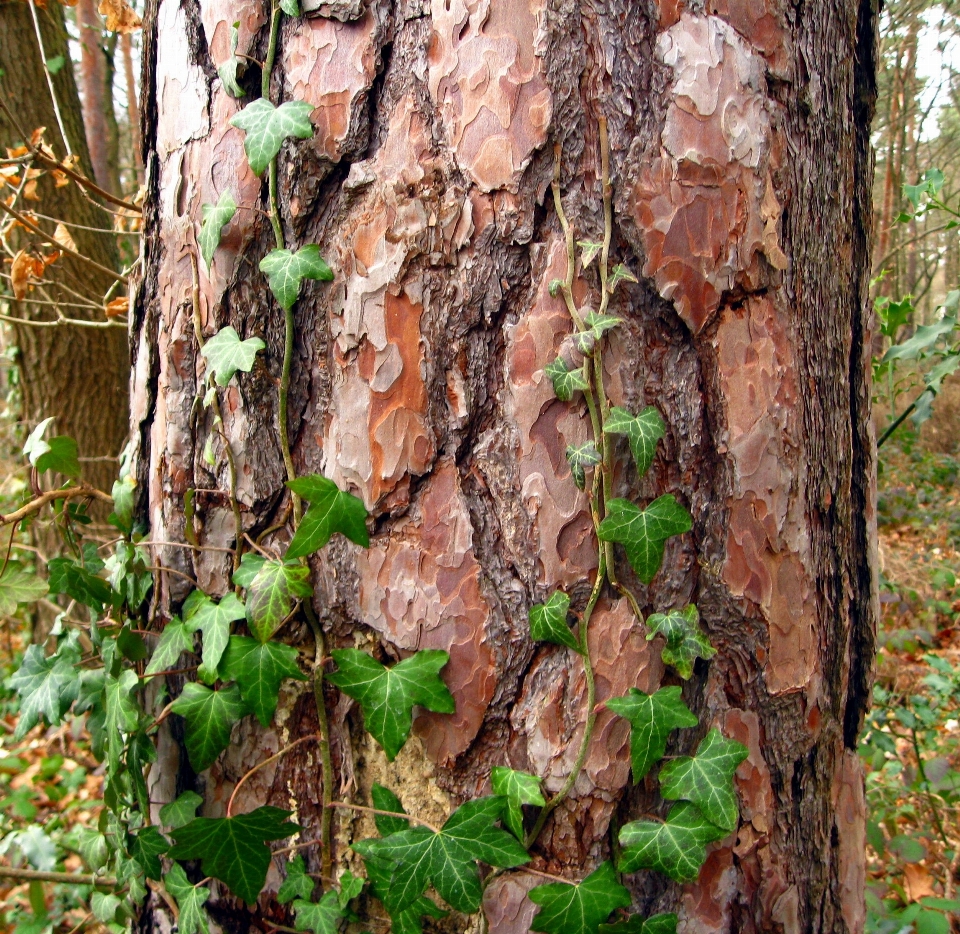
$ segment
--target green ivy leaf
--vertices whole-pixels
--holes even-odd
[[[634,416],[624,409],[617,406],[612,409],[603,430],[607,434],[627,435],[639,477],[644,476],[653,461],[658,441],[664,437],[665,425],[659,412],[654,406],[649,406],[638,416]]]
[[[202,796],[191,790],[184,792],[173,801],[161,807],[159,814],[162,825],[173,829],[177,829],[191,822],[196,816],[196,810],[203,802]]]
[[[309,582],[310,572],[308,567],[289,561],[265,561],[247,588],[246,611],[247,624],[254,637],[262,643],[266,643],[275,633],[284,621],[292,613],[296,599],[311,597],[313,591]]]
[[[571,469],[572,476],[577,487],[582,490],[585,488],[585,470],[596,466],[601,463],[602,458],[593,442],[588,442],[580,446],[568,445],[566,452],[566,457]]]
[[[136,731],[139,721],[139,706],[132,696],[133,691],[138,687],[139,680],[135,671],[125,668],[117,678],[107,673],[104,682],[104,707],[105,717],[104,726],[107,748],[107,757],[109,773],[115,777],[119,772],[124,743],[123,734],[131,734]]]
[[[48,563],[48,581],[51,593],[58,594],[62,593],[95,610],[100,613],[105,606],[113,603],[114,592],[108,583],[79,563],[69,558],[53,558]]]
[[[631,723],[631,752],[633,780],[636,784],[647,774],[652,766],[664,757],[668,736],[675,728],[688,728],[698,725],[698,719],[682,701],[680,686],[663,687],[650,696],[632,687],[626,696],[609,699],[606,703],[607,708]]]
[[[581,258],[582,268],[585,269],[589,267],[593,260],[600,252],[603,246],[603,242],[587,241],[581,240],[576,243],[581,249]]]
[[[623,849],[618,867],[621,872],[632,872],[642,869],[653,869],[666,875],[678,882],[695,881],[706,858],[706,845],[727,836],[727,832],[708,821],[692,802],[682,801],[672,807],[666,821],[642,820],[626,824],[620,830],[619,841]]]
[[[230,28],[230,47],[231,55],[216,69],[225,89],[230,96],[236,99],[244,97],[245,93],[243,89],[237,82],[237,74],[241,61],[236,54],[239,40],[239,22],[234,22]],[[209,259],[207,263],[209,268]]]
[[[175,862],[163,880],[165,889],[175,900],[179,909],[178,928],[179,934],[210,934],[207,916],[203,906],[209,897],[209,889],[195,886],[190,884],[182,867]]]
[[[503,820],[506,825],[522,843],[524,839],[522,804],[544,806],[545,801],[541,791],[541,779],[534,775],[505,767],[497,766],[492,769],[491,774],[492,787],[495,794],[506,798],[507,806],[503,814]]]
[[[253,337],[242,341],[235,329],[229,325],[220,329],[218,333],[204,343],[201,353],[210,366],[213,377],[217,385],[226,387],[237,371],[250,372],[253,366],[257,352],[264,349],[266,345],[261,338]]]
[[[569,368],[562,358],[558,358],[551,363],[544,367],[544,372],[551,380],[556,397],[561,401],[567,402],[571,400],[575,391],[585,391],[589,388],[582,367],[573,369]]]
[[[569,596],[560,591],[555,591],[544,604],[537,604],[531,607],[528,615],[531,638],[535,641],[546,641],[570,648],[580,654],[581,647],[568,626],[567,619],[570,602]]]
[[[612,863],[608,861],[602,864],[579,884],[550,883],[533,888],[528,895],[535,904],[541,906],[531,925],[531,931],[553,934],[597,934],[599,925],[608,918],[618,908],[629,907],[632,900],[629,891],[619,882]]]
[[[8,680],[9,687],[17,691],[20,697],[20,711],[13,741],[18,741],[43,717],[49,726],[57,725],[78,695],[80,687],[80,675],[75,666],[81,659],[79,650],[73,643],[65,642],[54,656],[46,657],[41,646],[34,644],[28,646],[19,669]]]
[[[663,913],[644,919],[638,915],[633,915],[625,920],[611,924],[601,924],[599,928],[599,934],[676,934],[678,921],[678,916],[673,913]]]
[[[298,0],[279,0],[280,9],[287,15],[291,17],[296,17],[300,15],[300,10]]]
[[[117,922],[117,917],[121,904],[119,897],[111,893],[93,891],[90,900],[90,908],[94,917],[105,925],[112,925]]]
[[[412,724],[412,708],[418,704],[436,713],[455,713],[455,701],[438,673],[449,661],[449,653],[439,650],[422,650],[388,669],[369,655],[356,649],[334,650],[331,654],[339,670],[327,676],[327,680],[349,696],[360,702],[363,711],[365,728],[383,748],[389,761],[393,760],[408,738]]]
[[[310,900],[315,887],[315,882],[312,877],[307,874],[305,865],[302,855],[297,855],[287,863],[286,876],[277,893],[277,902],[283,905],[295,899]]]
[[[200,595],[184,605],[185,625],[186,630],[193,633],[200,629],[203,633],[202,646],[202,665],[198,674],[204,682],[211,683],[217,679],[219,666],[230,637],[231,622],[245,618],[246,611],[242,602],[231,592],[226,594],[217,604],[200,590],[192,592]]]
[[[377,783],[373,783],[371,794],[374,808],[381,811],[388,811],[400,814],[406,813],[399,798],[389,789]],[[392,817],[377,813],[374,817],[377,830],[383,837],[408,829],[409,821],[401,817]]]
[[[295,253],[285,249],[272,249],[260,262],[259,269],[268,276],[269,286],[280,305],[285,309],[290,309],[297,300],[301,284],[304,279],[323,281],[332,281],[333,272],[321,256],[317,245],[309,243]]]
[[[348,909],[349,903],[354,899],[359,896],[363,889],[365,881],[362,877],[356,877],[348,868],[341,876],[338,880],[339,884],[338,901],[341,908],[345,913]]]
[[[643,511],[625,499],[612,499],[608,505],[608,514],[598,527],[598,536],[601,540],[622,543],[632,567],[641,581],[647,585],[652,581],[662,563],[665,541],[672,536],[682,534],[690,530],[693,525],[689,513],[677,503],[673,495],[665,494],[657,499]]]
[[[247,590],[267,560],[264,556],[251,551],[247,551],[241,556],[240,566],[232,576],[232,581],[235,585]]]
[[[185,685],[182,693],[171,706],[172,711],[183,716],[186,721],[186,746],[190,762],[195,772],[201,772],[208,768],[229,743],[232,726],[249,712],[238,687],[234,685],[215,691],[200,684],[190,682]]]
[[[49,589],[47,583],[36,575],[21,569],[9,561],[0,578],[0,615],[8,616],[14,614],[19,603],[31,603],[45,596]]]
[[[232,220],[238,208],[231,191],[227,189],[222,193],[216,205],[202,204],[202,224],[198,239],[201,255],[208,270],[211,265],[214,254],[219,245],[223,228]],[[239,93],[234,95],[224,79],[225,85],[230,93],[236,97],[242,96],[242,90],[233,82]],[[236,65],[234,64],[234,76],[236,71]],[[221,71],[221,80],[223,76]]]
[[[307,139],[312,137],[314,131],[310,119],[313,107],[305,101],[288,101],[276,108],[268,99],[260,98],[249,104],[229,122],[245,132],[244,147],[250,167],[257,176],[261,175],[279,151],[284,140],[289,137]]]
[[[223,661],[224,677],[236,682],[242,697],[263,726],[269,726],[276,709],[280,684],[285,677],[303,681],[310,680],[300,670],[297,664],[298,651],[292,646],[270,642],[261,644],[257,640],[239,636],[231,636]]]
[[[683,680],[688,680],[693,674],[695,660],[699,657],[708,660],[717,653],[699,626],[699,613],[695,605],[691,604],[681,610],[673,610],[665,614],[652,614],[647,620],[647,625],[650,631],[647,636],[647,641],[652,640],[658,633],[666,638],[666,644],[660,655],[664,663],[673,666]]]
[[[584,323],[587,329],[598,339],[622,323],[622,319],[616,316],[591,310],[584,315]]]
[[[384,893],[385,904],[390,912],[399,912],[415,904],[430,882],[445,901],[457,910],[472,913],[479,909],[482,896],[482,887],[476,864],[479,860],[496,867],[511,868],[529,862],[529,855],[512,835],[494,825],[503,810],[503,798],[485,797],[466,802],[451,815],[438,833],[418,826],[378,839],[368,839],[353,845],[361,855],[390,860],[394,865],[389,890]]]
[[[319,475],[311,475],[287,482],[287,487],[307,501],[310,505],[288,548],[287,557],[292,559],[309,555],[323,547],[335,533],[339,532],[355,543],[363,547],[369,547],[369,538],[366,526],[367,511],[361,499],[340,490],[332,481]]]
[[[173,669],[184,652],[192,651],[194,646],[193,630],[178,618],[174,617],[169,620],[163,630],[158,644],[145,671],[145,675],[154,675],[160,672]]]
[[[727,739],[714,727],[700,743],[696,756],[678,758],[664,765],[660,773],[661,795],[668,800],[685,799],[695,804],[707,820],[728,832],[737,826],[739,811],[733,777],[738,767],[748,757],[749,749],[737,741]]]
[[[79,477],[81,470],[78,458],[77,442],[69,436],[57,436],[48,440],[43,437],[47,429],[54,422],[54,417],[50,417],[40,422],[30,434],[23,448],[24,455],[28,457],[30,463],[41,473],[47,470],[52,470],[73,478]]]
[[[128,622],[121,629],[117,637],[117,647],[123,657],[130,661],[136,662],[144,660],[147,656],[148,652],[145,642],[140,634],[132,630],[131,626]]]
[[[615,291],[619,283],[623,281],[634,283],[638,282],[636,277],[624,264],[617,264],[614,268],[607,281],[607,288],[611,294]]]
[[[309,931],[315,934],[338,934],[341,920],[345,917],[339,903],[337,892],[331,890],[325,893],[317,903],[299,899],[293,902],[293,908],[296,914],[295,928],[299,931]]]
[[[161,880],[162,868],[159,857],[169,849],[170,845],[157,828],[153,826],[148,826],[128,835],[128,851],[130,855],[141,867],[148,878],[157,881]]]

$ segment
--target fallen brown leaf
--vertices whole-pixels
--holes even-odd
[[[905,888],[908,898],[912,902],[916,902],[925,897],[936,897],[936,892],[933,885],[934,879],[923,865],[915,864],[906,864],[904,868],[904,876]]]
[[[11,266],[11,282],[15,298],[19,301],[25,298],[29,290],[29,279],[34,272],[35,264],[34,258],[24,250],[20,250],[14,257]]]
[[[112,300],[106,304],[104,309],[105,315],[109,318],[121,316],[127,314],[129,307],[129,301],[128,297],[124,296]]]
[[[55,229],[53,239],[60,245],[69,250],[76,252],[77,248],[76,244],[74,240],[66,227],[63,223],[58,223]]]
[[[125,0],[101,0],[97,11],[105,17],[107,30],[122,34],[126,34],[134,31],[142,26],[142,20]]]

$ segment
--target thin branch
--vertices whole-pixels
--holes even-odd
[[[0,313],[0,321],[23,326],[40,328],[61,327],[83,327],[99,329],[115,328],[119,327],[126,328],[126,324],[117,320],[110,320],[102,322],[97,322],[68,318],[61,315],[54,321],[38,321]],[[29,302],[30,298],[22,300]]]
[[[29,5],[43,65],[45,76],[58,126],[60,131],[65,149],[68,157],[72,154],[71,144],[65,128],[65,124],[60,109],[53,83],[52,75],[47,64],[48,58],[45,50],[34,0],[29,0]]]
[[[428,822],[410,815],[406,814],[357,805],[347,802],[331,801],[324,806],[326,807],[347,809],[356,811],[366,813],[404,819],[426,828],[435,833],[440,833],[440,829]]]
[[[0,877],[22,881],[33,881],[83,885],[107,888],[115,888],[118,880],[110,877],[102,877],[91,874],[83,874],[63,872],[41,871],[0,866]]]
[[[87,484],[82,484],[76,487],[47,491],[29,502],[19,509],[6,515],[0,515],[0,526],[19,521],[38,512],[46,505],[60,499],[71,499],[81,497],[88,497],[113,505],[113,498],[107,494]]]
[[[322,740],[322,735],[318,733],[299,738],[268,758],[258,763],[242,776],[234,788],[228,801],[226,811],[227,818],[232,817],[232,809],[235,798],[240,788],[254,773],[270,764],[277,761],[296,747],[305,742]]]

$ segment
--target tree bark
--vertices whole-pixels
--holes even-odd
[[[82,457],[117,457],[127,438],[129,356],[122,328],[105,330],[79,327],[43,328],[13,325],[14,342],[17,346],[24,419],[31,425],[48,416],[57,415],[56,431],[76,437]],[[46,139],[60,159],[67,153],[47,85],[29,5],[21,0],[0,1],[0,61],[5,72],[0,82],[0,91],[18,126],[0,114],[0,143],[12,147],[23,143],[22,135],[46,126]],[[119,268],[115,237],[111,236],[112,215],[97,205],[74,183],[56,189],[49,174],[40,180],[37,210],[67,222],[78,252],[109,269]],[[56,2],[37,10],[47,58],[63,55],[65,63],[52,80],[72,152],[80,158],[76,169],[92,179],[93,175],[85,140],[80,104],[70,60],[62,8]],[[65,255],[45,272],[45,285],[29,297],[66,303],[63,312],[68,317],[105,322],[101,299],[115,279]],[[116,462],[88,463],[83,473],[93,484],[108,491],[117,473]],[[20,317],[37,320],[53,320],[52,308],[23,301],[16,309]],[[50,246],[19,231],[10,245],[20,247],[36,245],[49,254]],[[55,223],[40,219],[40,227],[52,234]],[[74,307],[78,297],[97,307]]]
[[[333,285],[305,284],[298,303],[288,426],[297,473],[322,473],[361,496],[377,520],[369,551],[336,541],[311,559],[317,611],[331,647],[364,645],[391,659],[422,647],[451,652],[444,676],[458,702],[455,716],[420,714],[412,741],[392,765],[362,731],[359,710],[327,687],[338,794],[367,804],[372,781],[384,783],[425,820],[442,820],[451,805],[482,792],[497,763],[535,772],[556,792],[569,772],[583,727],[584,670],[569,651],[530,642],[526,612],[558,587],[583,606],[597,564],[587,500],[573,485],[563,451],[588,437],[584,412],[555,398],[543,371],[572,325],[550,282],[565,275],[565,251],[549,189],[558,145],[564,206],[581,240],[603,237],[598,118],[609,121],[615,214],[613,255],[641,280],[619,286],[611,312],[623,318],[606,359],[612,401],[634,410],[656,404],[669,427],[651,475],[640,484],[621,451],[616,493],[644,502],[670,491],[692,511],[693,532],[668,544],[663,570],[644,588],[620,555],[616,573],[639,593],[645,615],[695,601],[718,654],[683,689],[702,725],[668,751],[686,755],[713,724],[751,750],[739,772],[740,832],[713,847],[697,883],[681,887],[649,872],[628,877],[638,911],[679,910],[688,932],[862,932],[865,804],[856,740],[869,697],[877,605],[868,308],[876,10],[875,0],[828,0],[815,4],[641,2],[373,0],[358,18],[284,20],[272,99],[311,102],[316,138],[283,146],[278,177],[287,245],[317,242],[337,274]],[[265,208],[265,184],[251,174],[216,67],[229,53],[229,23],[240,20],[239,53],[264,59],[268,8],[260,1],[149,0],[144,33],[144,139],[148,192],[144,276],[137,303],[133,422],[143,512],[155,541],[185,542],[187,490],[228,489],[225,463],[209,468],[201,455],[213,423],[192,417],[202,369],[192,329],[188,284],[202,207],[230,188],[238,204]],[[257,365],[226,392],[225,429],[238,461],[238,496],[251,537],[288,515],[276,420],[284,321],[256,268],[272,241],[267,219],[242,209],[227,228],[209,274],[200,272],[201,314],[207,336],[226,324],[268,343]],[[535,845],[541,868],[579,878],[609,854],[613,829],[653,807],[653,786],[630,787],[627,725],[601,710],[584,772]],[[173,741],[150,796],[163,802],[194,780],[205,790],[207,815],[220,815],[233,786],[254,762],[318,727],[309,691],[291,688],[270,731],[245,721],[222,760],[198,779],[177,768]],[[625,604],[605,593],[590,629],[599,700],[674,682]],[[265,803],[295,807],[307,841],[319,827],[317,764],[305,745],[243,785],[235,812]],[[486,891],[491,933],[526,932],[535,909],[525,894],[539,880],[505,872]],[[230,565],[221,553],[159,547],[156,558],[215,594],[228,592]],[[194,529],[203,545],[232,546],[232,515],[223,495],[197,493]],[[243,930],[253,917],[222,893],[211,909],[226,930]],[[160,606],[171,615],[190,588],[171,575],[161,577]],[[337,857],[369,825],[337,812]],[[309,628],[297,622],[280,633],[311,657]],[[593,269],[577,277],[578,296],[597,295]],[[269,897],[280,877],[273,872],[259,910],[281,919]],[[287,531],[263,540],[282,550]]]

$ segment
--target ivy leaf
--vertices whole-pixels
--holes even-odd
[[[48,440],[43,437],[47,429],[55,421],[54,417],[50,417],[40,422],[30,434],[23,448],[24,455],[28,457],[30,463],[41,473],[47,470],[52,470],[73,478],[79,477],[81,472],[79,463],[77,442],[69,436],[57,436]]]
[[[611,294],[616,290],[617,286],[621,281],[625,281],[634,283],[638,282],[636,277],[624,264],[617,264],[614,268],[607,281],[607,288]]]
[[[603,246],[603,242],[587,241],[580,240],[576,243],[581,249],[581,258],[582,268],[585,269],[589,267],[593,260],[600,252]]]
[[[178,863],[173,863],[169,872],[164,876],[163,883],[167,893],[175,899],[179,909],[178,928],[179,934],[210,934],[207,916],[203,906],[209,897],[209,889],[195,886],[190,884],[182,867]]]
[[[133,859],[139,864],[148,878],[159,882],[162,874],[162,868],[159,856],[167,852],[171,845],[155,826],[148,826],[128,835],[128,851]]]
[[[665,425],[659,412],[654,406],[649,406],[638,416],[634,416],[624,409],[617,406],[612,409],[603,430],[607,434],[627,435],[639,477],[644,476],[653,461],[658,441],[664,437]]]
[[[532,888],[528,896],[534,903],[541,906],[531,925],[531,931],[549,934],[597,934],[599,925],[604,921],[618,908],[629,907],[632,900],[629,892],[618,880],[612,863],[608,861],[602,864],[579,884],[550,883]]]
[[[544,604],[537,604],[531,607],[528,615],[531,638],[535,641],[546,641],[568,647],[579,653],[581,652],[581,647],[568,626],[567,619],[570,602],[569,596],[560,591],[555,591]]]
[[[271,642],[261,644],[255,639],[231,635],[223,662],[223,676],[236,682],[243,700],[249,707],[263,726],[269,726],[276,709],[280,684],[284,678],[292,678],[303,681],[308,679],[297,666],[298,651],[292,646]]]
[[[69,558],[53,558],[48,563],[48,581],[51,593],[58,594],[62,593],[101,613],[104,606],[112,604],[114,592],[107,582],[79,563]]]
[[[190,682],[184,685],[183,692],[171,706],[172,711],[183,716],[186,721],[186,747],[191,765],[197,774],[208,768],[229,743],[232,726],[249,712],[238,687],[234,685],[215,691],[200,684]]]
[[[587,329],[593,333],[598,340],[605,334],[622,323],[622,319],[612,315],[591,310],[584,315],[584,323]]]
[[[241,556],[240,566],[232,576],[232,582],[236,585],[246,590],[249,589],[250,585],[265,563],[267,559],[263,556],[251,551],[247,551]]]
[[[331,890],[325,893],[317,903],[299,899],[293,902],[293,908],[296,913],[296,919],[295,926],[297,931],[310,931],[314,934],[338,934],[340,922],[344,916],[339,903],[337,892]]]
[[[295,899],[309,900],[312,896],[315,886],[315,882],[312,877],[307,874],[305,865],[302,855],[297,855],[287,863],[286,877],[280,887],[276,896],[278,903],[283,905]]]
[[[0,578],[0,615],[7,616],[14,614],[19,603],[30,603],[40,599],[47,594],[49,588],[46,582],[34,574],[24,571],[9,561]]]
[[[628,919],[612,924],[602,924],[599,928],[599,934],[676,934],[678,921],[677,915],[673,913],[663,913],[644,919],[638,915],[632,915]]]
[[[54,656],[46,657],[41,646],[31,643],[25,652],[21,666],[8,680],[8,685],[20,695],[20,713],[13,741],[19,741],[43,716],[49,726],[57,725],[78,695],[80,687],[80,674],[74,666],[80,659],[79,650],[64,651],[63,646]]]
[[[624,499],[612,499],[608,505],[608,514],[598,527],[598,537],[603,541],[619,542],[623,545],[630,563],[640,580],[647,585],[651,582],[659,569],[663,558],[665,541],[672,536],[684,533],[691,529],[692,523],[689,513],[668,493],[657,499],[644,510]]]
[[[583,368],[570,369],[562,358],[558,358],[543,368],[544,372],[551,380],[556,397],[561,401],[567,402],[571,400],[575,391],[586,391],[589,387],[584,375]]]
[[[192,633],[201,630],[203,634],[202,645],[202,665],[198,674],[204,682],[211,683],[216,680],[220,663],[230,637],[231,623],[244,618],[247,610],[233,592],[226,594],[217,604],[201,591],[194,591],[199,597],[190,606],[184,605],[185,629]]]
[[[668,736],[675,728],[688,728],[698,725],[698,719],[682,701],[680,686],[663,687],[650,696],[632,687],[626,696],[608,699],[606,705],[609,710],[631,723],[631,751],[633,780],[636,784],[647,774],[652,766],[664,757]]]
[[[153,675],[174,668],[181,655],[185,652],[192,651],[194,646],[193,631],[177,617],[172,617],[165,626],[145,672],[146,675]]]
[[[523,825],[523,818],[521,806],[525,804],[543,806],[545,802],[541,790],[541,779],[531,774],[500,766],[492,768],[491,775],[492,788],[495,794],[506,798],[507,806],[503,815],[503,820],[506,825],[522,843],[524,838]]]
[[[257,352],[264,349],[266,345],[261,338],[255,337],[241,340],[236,330],[228,325],[219,330],[218,333],[204,343],[201,353],[210,366],[213,377],[217,385],[226,387],[237,371],[250,372],[253,366]]]
[[[339,879],[339,884],[338,901],[341,908],[346,912],[351,901],[360,895],[364,887],[365,881],[362,877],[357,877],[348,869],[343,873]]]
[[[288,311],[297,300],[302,280],[307,279],[323,281],[332,281],[333,272],[321,256],[317,245],[309,243],[295,253],[286,249],[272,249],[260,262],[259,269],[268,276],[269,286],[280,305]]]
[[[38,423],[28,436],[23,448],[23,455],[27,457],[32,466],[36,466],[38,458],[47,452],[50,448],[48,443],[43,437],[47,429],[55,421],[55,416],[51,416]]]
[[[659,633],[665,637],[667,643],[661,653],[663,663],[673,666],[682,679],[687,680],[692,676],[695,659],[699,657],[708,660],[716,654],[716,650],[711,644],[699,625],[699,615],[696,605],[690,604],[682,610],[673,610],[665,614],[652,614],[647,620],[647,625],[650,631],[647,636],[647,641],[651,640]]]
[[[660,773],[661,795],[668,800],[685,799],[695,804],[707,820],[728,832],[734,830],[738,822],[739,810],[733,777],[738,767],[748,756],[748,748],[734,740],[727,739],[714,727],[700,743],[696,756],[679,758],[664,765]]]
[[[117,678],[107,674],[104,683],[104,709],[105,715],[104,728],[106,737],[108,770],[112,778],[118,775],[124,743],[123,734],[130,734],[136,731],[139,721],[139,706],[130,694],[138,687],[139,680],[135,671],[125,668]]]
[[[236,54],[239,38],[239,22],[234,22],[230,28],[230,47],[231,55],[217,69],[218,74],[225,89],[230,96],[237,99],[242,98],[246,94],[237,82],[238,67],[242,63]],[[209,268],[209,259],[207,263]]]
[[[623,849],[618,867],[620,872],[633,872],[639,869],[653,869],[666,875],[678,882],[695,881],[706,858],[706,845],[727,836],[727,832],[708,821],[693,803],[682,801],[672,807],[666,821],[642,820],[626,824],[620,829],[619,840]]]
[[[201,254],[208,271],[211,265],[214,254],[221,240],[222,229],[232,220],[237,210],[237,205],[231,191],[227,189],[221,194],[216,205],[206,204],[202,205],[202,224],[198,238]],[[243,92],[236,84],[234,79],[234,86],[240,93],[234,94],[221,73],[221,78],[231,95],[237,97],[242,96]],[[236,71],[236,65],[234,64],[234,76]],[[232,62],[237,63],[235,57]]]
[[[284,140],[288,137],[307,139],[313,136],[314,131],[310,119],[313,108],[306,101],[288,101],[276,108],[268,99],[260,98],[249,104],[231,119],[230,124],[245,131],[244,147],[250,167],[257,176],[261,175],[278,152]]]
[[[173,801],[161,807],[159,814],[162,825],[174,829],[180,828],[195,819],[195,811],[203,802],[202,796],[191,790],[184,792]]]
[[[391,912],[399,912],[416,903],[431,882],[441,897],[457,910],[472,913],[479,909],[482,896],[482,887],[476,864],[479,859],[491,866],[510,868],[529,862],[529,855],[512,835],[494,825],[503,810],[503,798],[485,797],[466,802],[451,815],[438,833],[423,827],[414,827],[380,839],[370,839],[354,844],[354,849],[363,854],[392,861],[394,868],[384,903]]]
[[[271,852],[265,843],[286,838],[300,831],[299,826],[287,820],[291,812],[268,806],[261,806],[252,812],[230,818],[199,818],[172,832],[176,842],[168,853],[169,857],[180,860],[201,859],[201,872],[224,882],[233,894],[250,904],[254,903],[263,887],[271,858]]]
[[[308,567],[290,561],[265,561],[247,588],[246,611],[247,624],[254,637],[262,643],[266,643],[275,633],[284,621],[292,613],[296,599],[310,597],[313,591],[309,581],[310,572]]]
[[[287,486],[310,504],[290,544],[286,556],[291,559],[309,555],[323,547],[335,533],[339,532],[355,543],[363,547],[369,547],[369,538],[366,526],[367,510],[360,499],[339,489],[333,481],[319,475],[311,475],[287,482]]]
[[[575,484],[582,491],[585,487],[585,469],[597,466],[602,460],[601,456],[593,442],[588,442],[578,447],[569,444],[566,450],[566,457],[571,469]]]
[[[436,713],[455,713],[455,701],[438,673],[449,661],[448,653],[441,650],[422,650],[388,669],[369,655],[356,649],[334,650],[331,654],[339,670],[327,676],[328,680],[347,695],[360,702],[363,711],[365,728],[383,748],[389,761],[393,760],[408,738],[412,724],[412,708],[419,704]]]
[[[389,789],[375,782],[371,792],[374,808],[381,811],[388,811],[400,814],[406,813],[399,798]],[[392,817],[377,813],[374,817],[377,830],[383,837],[408,829],[409,821],[401,817]]]
[[[300,15],[300,10],[298,0],[279,0],[280,9],[287,15],[291,17],[296,17]]]

